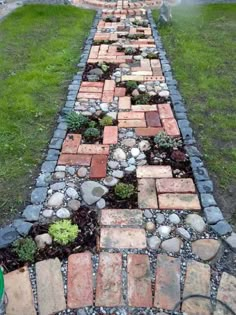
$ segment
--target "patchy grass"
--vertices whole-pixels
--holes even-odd
[[[83,43],[90,29],[96,11],[80,9],[68,6],[30,5],[19,8],[0,24],[0,149],[0,224],[4,223],[16,213],[26,203],[31,185],[41,163],[56,121],[57,112],[65,102],[68,84],[76,70],[76,64],[79,60],[79,56],[83,47]]]
[[[236,83],[235,79],[236,67],[236,43],[235,39],[236,29],[236,4],[213,5],[177,7],[173,9],[173,26],[163,27],[159,31],[173,67],[174,73],[179,83],[180,90],[186,101],[189,116],[208,168],[215,183],[216,188],[216,196],[221,207],[225,210],[225,214],[232,223],[236,223],[236,197],[236,97]],[[157,22],[158,12],[154,11],[154,16]]]

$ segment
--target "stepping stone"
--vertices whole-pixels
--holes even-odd
[[[157,196],[156,191],[155,183],[155,179],[149,178],[142,178],[138,180],[138,205],[140,209],[152,208],[153,209],[158,208]],[[148,195],[148,199],[147,197]]]
[[[58,258],[52,259],[42,261],[36,263],[36,277],[37,285],[38,301],[39,311],[40,315],[46,315],[56,313],[65,309],[66,309],[66,305],[64,293],[64,288],[62,276],[61,271],[61,264]]]
[[[104,225],[126,225],[137,226],[141,226],[143,222],[142,217],[142,211],[137,209],[105,209],[101,211],[101,224]]]
[[[109,307],[120,306],[123,304],[122,297],[122,280],[121,276],[122,272],[122,255],[119,253],[109,253],[101,252],[99,259],[99,265],[97,275],[96,288],[96,292],[95,305],[98,306]]]
[[[8,302],[6,310],[6,314],[13,315],[37,315],[34,305],[34,299],[30,280],[29,271],[27,267],[22,268],[9,273],[4,276],[6,293],[8,298]]]
[[[128,254],[128,264],[127,268],[128,272],[128,302],[129,306],[134,307],[152,307],[152,295],[151,280],[151,276],[149,258],[147,255],[133,254]]]
[[[160,178],[162,179],[157,179],[156,182],[157,193],[195,193],[196,189],[192,179],[188,179],[170,178]]]
[[[218,291],[217,298],[228,305],[231,309],[235,311],[236,309],[236,277],[233,276],[225,272],[222,275],[219,288]],[[218,315],[225,314],[227,313],[226,309],[218,303],[214,315]]]
[[[62,153],[72,154],[76,154],[78,150],[79,146],[81,142],[82,136],[79,134],[68,134],[66,137],[66,138],[63,143],[62,149]]]
[[[220,241],[213,239],[199,239],[201,240],[194,241],[192,244],[192,250],[194,254],[204,261],[209,261],[213,259],[217,254],[219,250],[221,244]]]
[[[167,177],[171,178],[172,176],[172,171],[170,166],[158,166],[147,165],[143,166],[138,166],[137,171],[137,177],[140,178],[163,178]]]
[[[78,154],[95,155],[95,154],[104,155],[109,155],[109,145],[89,144],[82,144],[79,146],[78,153]]]
[[[69,256],[68,261],[68,283],[67,304],[68,308],[78,308],[88,306],[93,306],[93,279],[92,272],[93,274],[92,261],[92,255],[88,252],[84,253],[74,254]]]
[[[116,126],[105,126],[104,129],[103,140],[103,144],[116,144],[118,140],[118,127]]]
[[[188,262],[187,266],[186,279],[185,278],[183,297],[193,294],[199,294],[203,295],[210,296],[210,266],[196,261]],[[199,298],[186,299],[188,300],[183,302],[182,307],[182,312],[186,312],[189,315],[196,315],[196,310],[198,310],[198,313],[202,315],[212,315],[210,302],[208,300]]]
[[[156,279],[155,288],[154,307],[168,310],[172,310],[177,302],[180,300],[180,274],[181,272],[180,267],[181,263],[180,258],[176,258],[170,257],[164,254],[160,254],[157,256],[157,260]]]
[[[159,205],[160,209],[173,210],[171,209],[178,210],[201,210],[200,201],[199,203],[198,195],[196,194],[181,194],[177,193],[171,194],[168,193],[164,194],[159,194],[158,197]]]
[[[146,238],[145,231],[144,229],[136,228],[102,228],[101,230],[100,247],[103,248],[114,248],[118,249],[125,248],[129,248],[142,249],[146,248]]]
[[[91,167],[90,172],[89,178],[96,178],[98,179],[106,177],[106,173],[107,157],[106,155],[94,155],[92,159]]]

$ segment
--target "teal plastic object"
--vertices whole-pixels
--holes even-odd
[[[1,267],[0,268],[0,315],[5,315],[6,309],[6,305],[5,301],[6,303],[5,295],[4,280],[3,271]]]

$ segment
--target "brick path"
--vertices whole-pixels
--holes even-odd
[[[144,314],[166,314],[171,311],[180,299],[191,294],[216,295],[236,310],[236,278],[224,272],[218,285],[218,291],[212,290],[213,280],[211,262],[219,254],[221,243],[217,236],[209,232],[203,219],[198,215],[202,209],[195,184],[191,178],[175,178],[172,166],[137,165],[135,171],[138,182],[138,209],[101,209],[100,217],[99,255],[93,255],[89,252],[70,255],[68,261],[61,263],[58,259],[39,262],[35,264],[37,296],[32,293],[30,275],[34,278],[32,269],[25,268],[6,274],[6,289],[9,299],[7,315],[55,314]],[[172,137],[180,137],[180,131],[169,101],[163,104],[131,105],[131,100],[124,87],[117,86],[115,80],[110,79],[103,82],[82,82],[77,95],[75,111],[86,114],[89,101],[98,101],[110,104],[116,98],[115,116],[118,121],[118,126],[105,127],[103,135],[103,144],[87,144],[82,141],[84,135],[68,134],[64,140],[57,166],[83,166],[87,168],[90,180],[104,180],[108,172],[108,164],[119,144],[119,136],[122,129],[132,130],[138,139],[148,139],[163,130]],[[99,41],[109,40],[116,44],[121,35],[134,34],[144,34],[146,38],[131,40],[125,46],[139,48],[155,48],[151,27],[124,27],[128,20],[131,24],[136,19],[142,20],[147,18],[145,10],[138,7],[142,4],[123,1],[105,3],[95,0],[83,0],[83,4],[103,5],[111,9],[104,10],[95,35],[94,40]],[[141,83],[158,81],[163,84],[165,80],[159,59],[142,59],[130,66],[130,73],[121,75],[121,82],[133,80]],[[91,49],[88,62],[93,63],[104,61],[108,63],[116,63],[118,68],[123,64],[133,62],[135,56],[118,51],[116,45],[94,44]],[[206,301],[193,299],[183,302],[178,311],[192,315],[211,315],[210,304]],[[148,231],[153,213],[155,213],[160,238],[153,238],[160,243],[152,248],[150,235]],[[174,223],[173,214],[179,219],[183,213],[185,222],[191,227],[193,237],[188,236],[188,231],[178,222]],[[120,18],[120,22],[105,22],[104,18],[109,15],[114,15]],[[192,251],[198,255],[188,256],[189,249],[185,249],[192,243]],[[145,3],[156,4],[154,0]],[[221,314],[219,309],[215,314]],[[107,29],[113,30],[108,34]]]

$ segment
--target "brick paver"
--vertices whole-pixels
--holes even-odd
[[[155,183],[155,179],[147,178],[142,178],[138,180],[138,202],[139,208],[143,209],[148,208],[158,208],[157,196],[156,191]]]
[[[71,166],[75,165],[88,166],[90,165],[92,157],[92,155],[88,154],[64,154],[62,153],[59,158],[58,163],[58,165],[66,165]]]
[[[106,126],[104,127],[103,144],[116,144],[118,140],[118,127],[116,126]]]
[[[192,179],[184,178],[185,179],[174,178],[168,179],[170,178],[163,178],[161,179],[157,179],[156,182],[157,192],[160,193],[194,193],[196,189]]]
[[[165,177],[171,178],[172,176],[172,171],[170,166],[156,166],[147,165],[143,166],[139,166],[137,169],[137,177],[140,178],[167,178]]]
[[[89,178],[102,178],[106,177],[107,161],[107,156],[105,155],[94,155],[92,159],[91,167],[90,172]]]
[[[63,143],[62,152],[62,153],[71,154],[76,154],[78,150],[78,148],[80,144],[82,137],[80,134],[68,134],[66,137],[66,138]]]
[[[236,278],[233,276],[225,272],[222,275],[218,292],[217,297],[220,300],[228,305],[233,310],[235,310],[236,308]],[[222,305],[221,307],[218,303],[217,308],[215,314],[216,315],[224,314],[225,310],[225,309]]]
[[[109,146],[107,145],[88,144],[82,144],[79,146],[78,153],[80,154],[84,154],[88,155],[92,154],[93,155],[97,154],[102,155],[100,154],[107,155],[109,154]]]
[[[103,209],[101,213],[101,224],[104,225],[123,225],[138,226],[142,225],[142,211],[138,209]]]
[[[201,210],[201,208],[199,200],[197,194],[192,194],[182,193],[184,194],[177,193],[169,194],[171,193],[167,193],[165,194],[159,194],[158,197],[159,205],[160,209],[167,209],[186,210]]]

